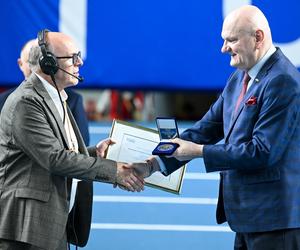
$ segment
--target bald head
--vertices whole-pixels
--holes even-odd
[[[37,46],[37,40],[35,39],[31,39],[33,40],[29,40],[23,47],[21,51],[20,56],[17,61],[18,64],[21,71],[22,71],[25,78],[25,79],[28,78],[31,73],[31,72],[28,61],[29,57],[29,54],[30,50],[33,46]]]
[[[255,6],[249,5],[245,5],[233,11],[225,18],[223,26],[229,25],[237,32],[247,32],[254,33],[258,30],[262,30],[264,34],[265,39],[265,43],[271,44],[272,42],[271,32],[270,29],[269,24],[265,16],[260,9],[259,9]]]
[[[54,32],[46,31],[45,34],[46,51],[50,54],[44,55],[42,53],[41,47],[37,45],[32,48],[30,52],[29,59],[31,69],[42,77],[51,84],[54,85],[51,76],[50,72],[55,72],[54,73],[53,76],[57,84],[59,90],[66,88],[64,87],[73,86],[78,83],[79,69],[82,66],[83,62],[80,56],[80,53],[78,48],[71,37],[63,33],[59,32]],[[47,68],[45,63],[49,59],[54,60],[54,63],[51,63],[49,67],[50,71]],[[42,66],[46,68],[41,68],[40,62],[42,62]]]
[[[225,19],[223,24],[222,35],[224,42],[222,49],[222,53],[229,53],[231,57],[230,65],[244,70],[248,70],[256,64],[266,53],[270,48],[272,44],[272,38],[270,28],[267,20],[264,14],[257,7],[250,5],[245,5],[231,12]]]
[[[47,32],[46,37],[47,35],[47,47],[50,52],[57,56],[62,56],[66,55],[66,51],[70,50],[70,48],[73,48],[77,50],[77,49],[72,38],[69,36],[63,33],[57,32]]]

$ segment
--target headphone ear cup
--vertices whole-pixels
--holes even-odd
[[[46,52],[46,55],[41,56],[39,59],[39,64],[43,73],[47,74],[48,75],[54,75],[58,70],[57,60],[55,56],[50,52]]]

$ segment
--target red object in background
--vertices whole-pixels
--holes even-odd
[[[135,112],[140,110],[142,108],[143,100],[143,93],[139,91],[135,92],[123,91],[125,92],[115,90],[111,90],[111,101],[110,118],[113,119],[127,120],[131,120],[135,119]]]

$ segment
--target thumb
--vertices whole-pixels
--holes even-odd
[[[115,141],[110,138],[109,138],[105,141],[108,145],[112,145],[116,143]]]
[[[171,139],[170,142],[179,144],[180,140],[179,138],[173,138],[175,139]]]

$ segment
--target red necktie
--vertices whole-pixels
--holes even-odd
[[[240,104],[244,97],[247,90],[247,87],[250,80],[251,79],[247,72],[245,72],[243,79],[243,86],[237,101],[235,108],[235,113],[236,113]]]

